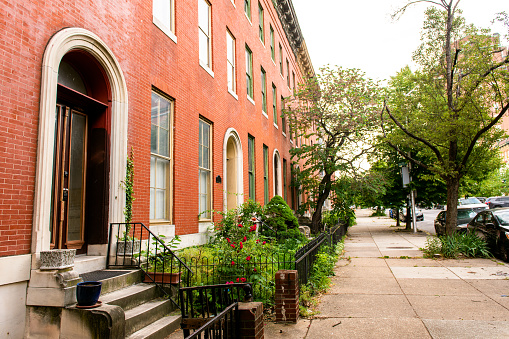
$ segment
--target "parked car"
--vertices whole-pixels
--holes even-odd
[[[477,213],[484,210],[488,208],[489,207],[485,204],[481,203],[478,199],[474,197],[469,197],[471,198],[463,198],[458,200],[458,206],[464,206],[473,208]]]
[[[509,256],[509,208],[501,208],[497,209],[491,209],[483,211],[477,214],[468,225],[468,231],[474,232],[485,239],[492,253],[498,254],[502,260],[508,262]]]
[[[497,208],[505,207],[509,207],[509,196],[501,196],[499,197],[495,197],[488,202],[488,205],[490,209]]]
[[[402,208],[400,211],[400,220],[404,222],[406,221],[406,217],[407,213],[406,208]],[[423,213],[421,210],[417,209],[416,210],[416,221],[423,221],[424,219]]]
[[[485,203],[487,198],[485,197],[476,197],[481,203]]]
[[[458,209],[457,219],[457,223],[455,231],[458,232],[467,232],[467,224],[478,214],[472,207],[464,206],[459,206]],[[435,231],[437,236],[444,235],[445,233],[446,211],[441,211],[437,216],[434,222]]]

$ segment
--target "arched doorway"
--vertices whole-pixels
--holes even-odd
[[[243,168],[242,147],[239,136],[234,129],[229,129],[225,136],[225,142],[223,148],[224,160],[223,165],[224,163],[224,208],[228,210],[236,207],[243,203]]]
[[[34,207],[32,252],[38,252],[54,248],[75,248],[80,253],[86,253],[88,244],[101,245],[94,248],[94,252],[105,253],[109,223],[122,221],[122,211],[126,198],[121,192],[120,182],[125,176],[125,167],[127,155],[127,89],[124,77],[117,61],[107,46],[95,34],[80,28],[67,28],[56,33],[48,43],[43,59],[39,120],[39,136]]]
[[[51,248],[74,248],[79,253],[86,253],[88,243],[106,243],[108,207],[107,203],[109,176],[108,168],[109,142],[108,138],[111,118],[108,105],[109,99],[109,87],[102,68],[89,53],[82,50],[72,50],[63,56],[59,66],[58,75],[55,132],[55,148],[53,164],[51,210]]]

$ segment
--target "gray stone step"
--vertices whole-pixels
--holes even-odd
[[[181,316],[177,315],[168,316],[156,321],[151,324],[132,334],[126,337],[128,339],[163,339],[180,327]]]
[[[126,288],[115,291],[101,296],[100,300],[104,303],[119,306],[126,311],[144,303],[160,296],[156,286],[148,284],[141,283],[139,284],[133,285]]]
[[[172,310],[172,304],[170,300],[165,298],[158,298],[144,303],[125,312],[125,332],[127,336],[160,319],[170,314]]]

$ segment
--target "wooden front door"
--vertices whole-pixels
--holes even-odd
[[[52,248],[66,248],[77,249],[80,254],[86,250],[85,241],[85,212],[86,190],[87,148],[88,122],[88,116],[77,108],[58,104],[56,108],[54,169],[53,186],[52,213]]]

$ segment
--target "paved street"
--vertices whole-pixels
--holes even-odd
[[[350,229],[345,244],[345,254],[337,263],[333,284],[328,293],[320,298],[319,313],[314,319],[302,319],[296,324],[289,325],[266,323],[265,338],[509,338],[509,265],[493,259],[438,260],[424,259],[419,248],[425,246],[426,232],[411,233],[403,232],[394,227],[395,222],[387,217],[371,218],[369,210],[359,210],[357,216],[357,224]],[[425,214],[425,221],[433,222],[434,216],[428,219]]]

